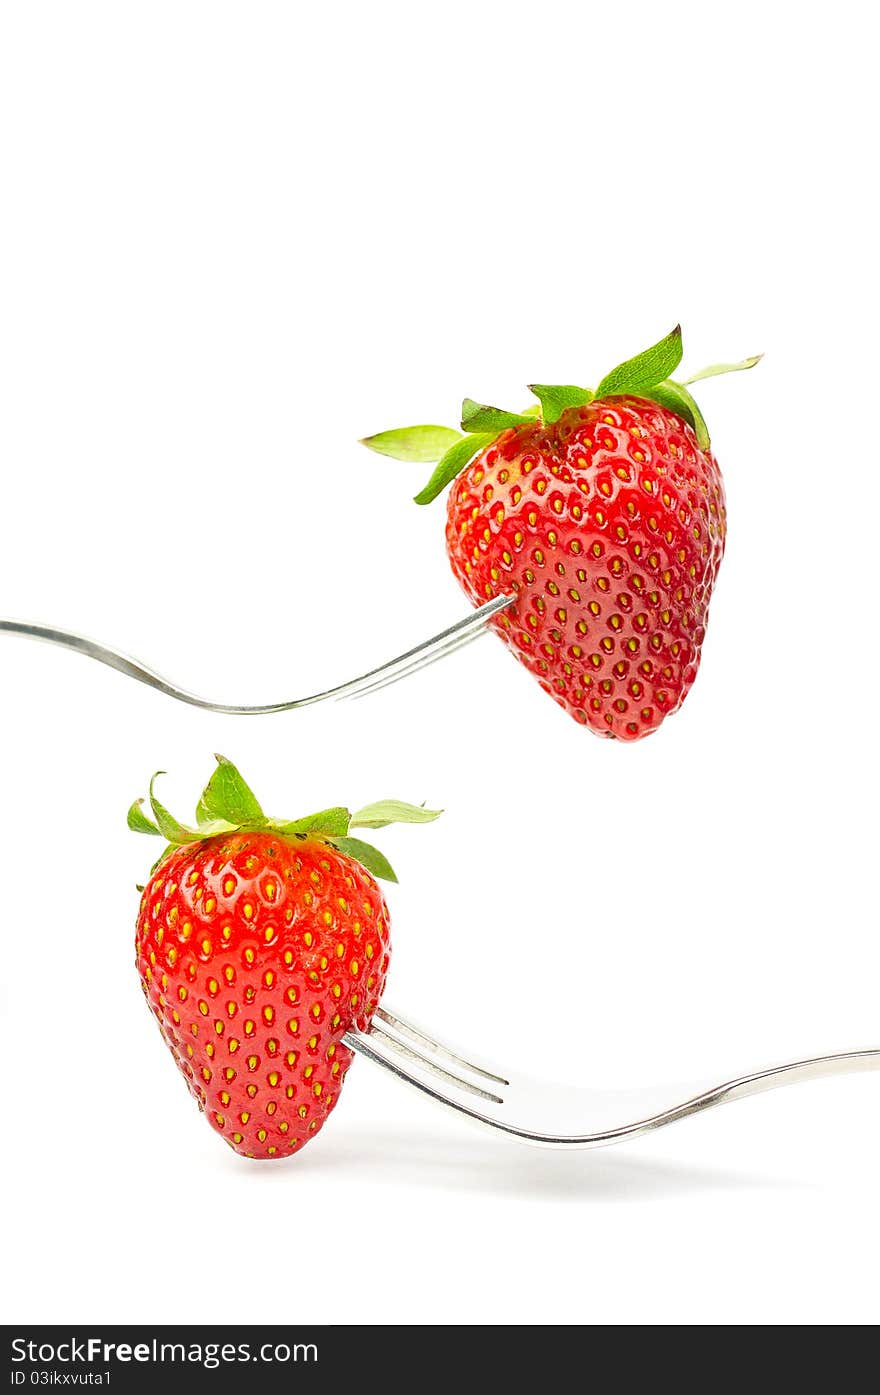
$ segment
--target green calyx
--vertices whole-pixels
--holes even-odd
[[[738,362],[713,365],[677,382],[671,379],[682,359],[682,333],[679,325],[673,331],[643,352],[617,366],[601,380],[596,391],[572,385],[529,385],[539,404],[520,413],[509,412],[465,398],[461,410],[461,431],[435,426],[413,426],[383,432],[363,439],[361,443],[384,455],[405,461],[437,462],[429,481],[415,497],[416,504],[430,504],[457,476],[473,458],[505,432],[536,424],[553,425],[567,409],[612,396],[637,396],[653,401],[678,415],[691,426],[701,449],[707,449],[711,442],[704,418],[688,386],[706,378],[750,369],[760,361],[760,354]]]
[[[132,831],[165,838],[167,844],[155,866],[159,865],[176,848],[226,834],[245,832],[271,832],[286,840],[311,839],[326,842],[358,862],[374,876],[396,883],[397,877],[384,855],[369,843],[350,835],[352,829],[379,829],[394,823],[422,824],[435,820],[441,812],[393,800],[381,801],[367,806],[353,814],[345,807],[336,806],[293,821],[280,821],[266,816],[252,791],[234,765],[223,756],[216,755],[217,766],[197,803],[194,828],[178,822],[155,796],[155,784],[160,771],[151,779],[149,797],[152,819],[144,810],[144,799],[137,799],[128,810],[127,823]]]

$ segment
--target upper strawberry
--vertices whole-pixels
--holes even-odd
[[[698,379],[753,367],[759,357],[710,367],[680,383],[670,378],[682,358],[680,327],[604,377],[595,391],[574,386],[532,385],[539,405],[517,414],[464,400],[460,433],[438,426],[405,428],[368,438],[364,443],[381,453],[409,460],[440,459],[416,503],[429,503],[451,483],[446,534],[450,563],[464,590],[478,604],[506,593],[514,602],[491,623],[555,701],[599,734],[633,740],[650,733],[682,702],[697,672],[711,593],[724,547],[726,523],[723,486],[704,420],[687,386]]]
[[[390,950],[388,909],[375,877],[396,880],[387,860],[374,847],[348,835],[351,828],[380,828],[391,822],[429,822],[438,812],[389,800],[366,807],[353,816],[341,806],[292,822],[268,819],[234,765],[218,756],[218,766],[199,802],[195,829],[179,824],[157,800],[151,783],[152,822],[137,801],[129,812],[129,827],[170,840],[142,894],[136,937],[137,962],[143,990],[164,1038],[201,1109],[234,1150],[254,1158],[287,1157],[317,1132],[336,1103],[352,1055],[342,1039],[351,1028],[366,1030],[383,991]]]

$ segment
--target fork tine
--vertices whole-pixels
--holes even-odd
[[[372,1042],[378,1041],[388,1050],[404,1058],[408,1065],[418,1067],[449,1084],[483,1100],[499,1104],[503,1104],[503,1099],[497,1094],[491,1092],[452,1072],[421,1052],[414,1046],[397,1039],[374,1021],[368,1033]]]
[[[443,1099],[428,1082],[420,1080],[418,1071],[440,1081],[449,1089],[492,1104],[503,1105],[504,1101],[498,1094],[489,1091],[444,1068],[418,1051],[415,1047],[402,1042],[384,1030],[374,1019],[367,1033],[352,1030],[345,1034],[344,1042],[351,1049],[374,1059],[411,1083],[416,1083],[436,1098]]]
[[[469,645],[486,633],[484,621],[478,626],[454,637],[438,647],[422,649],[406,666],[396,670],[390,669],[377,679],[342,695],[345,698],[357,701],[394,684],[432,665],[440,660]]]
[[[483,634],[490,619],[511,604],[515,598],[510,594],[492,599],[468,617],[380,667],[329,691],[325,696],[337,698],[358,698],[391,685],[465,646]]]
[[[386,1028],[390,1028],[405,1038],[407,1043],[414,1043],[431,1056],[445,1061],[476,1076],[503,1086],[509,1086],[510,1082],[507,1078],[464,1058],[413,1025],[385,1009],[379,1006],[374,1016],[379,1017]]]

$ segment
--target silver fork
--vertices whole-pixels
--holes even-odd
[[[611,1091],[555,1086],[513,1075],[494,1066],[470,1060],[386,1009],[378,1008],[367,1034],[353,1029],[344,1036],[345,1045],[437,1103],[471,1121],[530,1145],[554,1148],[588,1149],[631,1139],[725,1103],[779,1087],[828,1076],[880,1069],[880,1048],[799,1059],[724,1081],[708,1088],[690,1089],[680,1086],[638,1091]]]
[[[261,704],[243,704],[219,702],[196,695],[161,675],[144,663],[112,647],[65,629],[10,619],[0,619],[0,632],[43,641],[76,652],[103,664],[176,700],[201,709],[228,715],[262,715],[294,710],[330,699],[356,698],[390,685],[443,658],[470,643],[484,633],[489,620],[514,602],[514,595],[503,595],[488,602],[463,619],[386,663],[363,674],[326,690],[302,697]]]

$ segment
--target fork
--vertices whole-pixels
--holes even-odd
[[[514,595],[501,595],[484,604],[469,615],[418,645],[366,673],[330,688],[307,696],[260,704],[241,704],[214,701],[195,694],[159,674],[149,666],[121,651],[72,631],[30,622],[0,618],[0,632],[43,641],[78,653],[97,661],[178,701],[200,709],[228,715],[262,715],[294,710],[330,699],[357,698],[391,685],[467,645],[484,633],[490,620],[513,603]]]
[[[428,1098],[478,1124],[526,1144],[543,1147],[581,1149],[605,1146],[637,1137],[719,1105],[779,1087],[828,1076],[880,1069],[880,1047],[799,1059],[730,1079],[708,1088],[668,1087],[664,1089],[613,1091],[556,1086],[514,1075],[491,1065],[470,1060],[390,1011],[378,1008],[368,1031],[350,1030],[344,1037],[345,1045]]]

